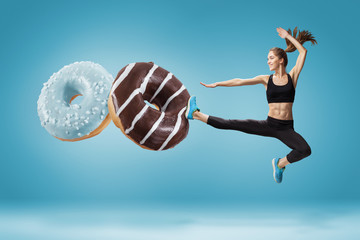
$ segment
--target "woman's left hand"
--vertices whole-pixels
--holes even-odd
[[[289,34],[287,31],[280,27],[279,27],[276,29],[279,34],[280,37],[282,38],[286,38]]]

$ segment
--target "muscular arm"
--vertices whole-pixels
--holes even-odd
[[[288,35],[287,38],[288,39],[292,42],[299,52],[299,55],[297,59],[296,64],[290,72],[289,74],[292,76],[294,87],[296,87],[299,75],[304,65],[307,53],[307,51],[295,38],[290,35]]]
[[[230,87],[237,86],[254,85],[259,84],[263,84],[263,85],[267,84],[267,79],[270,77],[267,75],[260,75],[250,79],[241,79],[237,78],[225,81],[213,83],[211,84],[205,84],[201,82],[201,84],[205,86],[206,87],[211,87],[211,88],[219,86]]]
[[[307,50],[303,47],[301,43],[300,43],[290,34],[285,30],[281,28],[277,28],[277,30],[279,34],[280,37],[288,39],[296,48],[299,52],[299,56],[298,56],[296,64],[290,72],[289,74],[291,75],[293,81],[294,87],[296,87],[298,78],[300,73],[302,69],[306,58],[307,52]]]

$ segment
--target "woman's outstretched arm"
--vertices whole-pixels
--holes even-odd
[[[251,85],[260,84],[266,85],[269,77],[269,75],[260,75],[250,79],[239,79],[237,78],[225,81],[213,83],[211,84],[206,84],[202,82],[199,83],[203,85],[204,86],[210,88],[212,88],[220,86],[228,87],[239,86]]]

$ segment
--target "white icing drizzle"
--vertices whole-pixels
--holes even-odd
[[[115,90],[120,84],[128,75],[135,65],[137,63],[130,63],[132,64],[128,64],[128,65],[125,69],[124,71],[119,77],[114,84],[110,92],[110,95],[112,95]]]
[[[166,109],[173,99],[179,95],[186,89],[184,85],[182,85],[179,90],[178,90],[168,98],[166,102],[161,109],[161,115],[152,126],[151,128],[139,143],[142,146],[147,140],[157,129],[164,118]],[[144,94],[151,77],[155,71],[158,67],[155,63],[145,77],[142,83],[139,88],[135,89],[117,111],[116,113],[118,117],[121,113],[133,99],[138,93]],[[183,107],[178,113],[176,122],[174,128],[158,150],[159,151],[163,150],[169,143],[179,131],[182,123],[182,116],[187,107]],[[111,90],[110,95],[114,95],[114,91],[127,76],[134,67],[136,63],[133,63],[128,65],[118,79],[114,84]],[[146,104],[137,114],[132,121],[131,126],[124,131],[127,136],[134,128],[137,122],[142,118],[149,106]],[[169,72],[156,91],[152,97],[149,102],[151,103],[161,91],[165,86],[168,81],[173,78],[173,74]]]
[[[170,135],[168,137],[162,145],[158,150],[159,151],[163,150],[167,145],[170,141],[176,134],[179,130],[181,125],[181,118],[183,114],[186,109],[186,107],[182,108],[178,114],[176,123],[174,128]]]
[[[129,134],[133,129],[138,120],[140,120],[142,116],[143,116],[145,112],[149,107],[146,103],[145,105],[141,111],[137,114],[132,122],[131,127],[125,130],[125,134]]]
[[[140,92],[143,94],[145,91],[150,78],[153,74],[154,72],[158,67],[155,63],[148,73],[144,79],[144,80],[140,87]]]
[[[154,72],[158,67],[158,66],[154,64],[152,68],[149,71],[140,87],[134,90],[124,103],[121,106],[116,113],[119,117],[120,114],[126,107],[130,102],[137,94],[141,92],[143,94],[145,90],[150,78]]]
[[[164,105],[161,110],[161,111],[165,111],[170,102],[184,90],[185,90],[185,86],[183,84],[180,89],[171,96]]]
[[[151,103],[153,100],[158,94],[160,92],[167,82],[168,81],[172,78],[173,74],[169,72],[168,74],[159,87],[153,96],[150,100],[149,102]]]
[[[121,106],[116,113],[118,117],[120,114],[125,108],[129,103],[140,91],[139,87],[138,89],[134,90],[131,95],[127,99]]]
[[[162,112],[160,117],[159,118],[154,124],[147,134],[146,135],[140,142],[141,145],[147,140],[156,129],[157,128],[164,117],[165,116],[165,112]]]

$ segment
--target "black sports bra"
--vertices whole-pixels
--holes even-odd
[[[272,79],[274,75],[270,75],[268,83],[266,92],[268,103],[279,102],[294,102],[295,93],[295,89],[290,75],[288,74],[287,73],[288,79],[288,83],[284,85],[280,86],[274,84]]]

